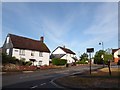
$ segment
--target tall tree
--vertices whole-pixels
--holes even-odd
[[[113,58],[112,59],[112,54],[110,54],[103,50],[100,50],[96,52],[94,58],[94,63],[97,64],[103,64],[103,59],[104,61],[104,62],[106,65],[108,60],[112,60]]]
[[[83,53],[80,57],[80,61],[87,61],[88,59],[88,54],[87,53]]]

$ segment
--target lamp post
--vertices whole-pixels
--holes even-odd
[[[103,69],[104,67],[104,55],[101,55],[101,59],[103,64]],[[102,46],[102,50],[104,51],[104,44],[105,43],[101,42],[98,44]]]
[[[102,45],[102,50],[104,50],[104,43],[102,42],[100,42],[99,45]]]

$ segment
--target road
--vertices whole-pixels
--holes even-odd
[[[68,75],[72,75],[77,73],[81,73],[87,71],[89,71],[89,65],[82,65],[80,66],[74,66],[66,68],[58,69],[56,69],[42,70],[31,72],[25,72],[17,74],[13,74],[7,75],[7,74],[2,76],[2,89],[9,88],[27,88],[31,89],[38,88],[60,88],[62,87],[54,83],[54,80],[58,78],[63,77]],[[95,69],[103,67],[100,65],[92,65],[92,70]]]

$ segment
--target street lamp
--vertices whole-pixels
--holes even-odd
[[[104,43],[102,42],[100,42],[99,45],[102,45],[102,50],[104,50]]]

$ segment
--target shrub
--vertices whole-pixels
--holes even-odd
[[[10,57],[12,56],[5,54],[7,53],[2,53],[2,64],[8,64],[9,63],[16,64],[17,60],[15,57]]]
[[[25,58],[21,58],[20,60],[15,58],[16,57],[10,57],[12,56],[5,54],[7,53],[2,53],[2,64],[11,64],[9,63],[13,64],[22,65],[27,65],[28,66],[32,64],[32,62],[30,61],[25,61]]]
[[[2,69],[2,71],[16,71],[17,70],[17,66],[14,64],[6,64]]]
[[[29,66],[33,64],[32,63],[31,61],[27,61],[26,63],[25,61],[25,65]]]
[[[53,58],[52,60],[52,64],[55,65],[63,65],[67,64],[67,60],[63,59]]]

